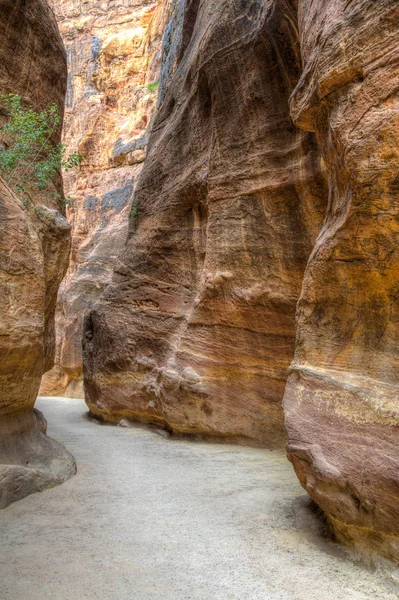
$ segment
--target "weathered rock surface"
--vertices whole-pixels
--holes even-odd
[[[70,225],[61,212],[62,208],[50,194],[31,193],[31,197],[38,210],[28,210],[0,177],[0,508],[28,494],[62,482],[73,474],[76,469],[73,458],[62,446],[45,435],[45,419],[33,409],[43,372],[52,366],[54,354],[54,314],[58,287],[66,269],[70,244]],[[18,93],[26,104],[36,109],[43,109],[54,101],[62,111],[66,82],[66,67],[63,47],[52,12],[46,2],[38,0],[27,3],[23,1],[0,0],[0,93]],[[62,192],[62,182],[60,176],[53,183],[54,191]],[[7,117],[0,113],[0,121]]]
[[[288,451],[302,485],[325,512],[338,538],[361,549],[376,550],[389,558],[399,559],[399,395],[398,345],[399,333],[398,276],[399,192],[398,175],[399,153],[399,3],[395,0],[339,0],[328,3],[303,0],[299,2],[299,19],[304,71],[292,98],[292,115],[296,124],[306,131],[315,131],[328,170],[330,197],[326,220],[308,265],[298,309],[298,336],[295,360],[285,395],[286,422],[289,439]]]
[[[86,402],[93,413],[107,420],[129,419],[161,423],[179,433],[201,434],[268,446],[280,445],[284,437],[281,403],[289,364],[293,358],[295,338],[295,307],[308,257],[322,223],[327,195],[314,135],[295,130],[289,115],[288,99],[300,77],[301,67],[294,1],[177,2],[165,36],[159,107],[153,128],[146,161],[135,195],[126,247],[116,267],[113,282],[85,320],[84,345]]]
[[[122,252],[128,230],[128,217],[135,184],[145,156],[148,139],[147,131],[157,96],[157,82],[159,71],[160,47],[170,4],[168,0],[118,0],[114,2],[91,0],[83,4],[79,1],[52,0],[68,56],[68,84],[64,139],[70,152],[78,150],[84,158],[79,172],[65,176],[66,195],[72,200],[67,215],[72,225],[72,250],[70,266],[60,290],[57,314],[57,349],[54,369],[44,377],[41,389],[41,395],[63,395],[82,398],[82,330],[85,311],[96,302],[110,281],[117,256]]]

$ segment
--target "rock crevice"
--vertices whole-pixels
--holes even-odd
[[[41,389],[41,395],[59,395],[80,398],[84,396],[82,384],[82,352],[81,345],[84,314],[100,297],[109,283],[118,257],[122,251],[127,233],[129,211],[136,211],[132,204],[134,189],[146,155],[152,112],[156,102],[159,76],[160,46],[171,1],[105,2],[92,0],[83,6],[78,1],[51,0],[67,51],[69,72],[64,133],[64,141],[70,151],[78,150],[84,159],[78,172],[65,174],[65,190],[69,198],[68,217],[72,225],[72,250],[69,268],[60,290],[56,316],[58,336],[54,369],[44,377]]]

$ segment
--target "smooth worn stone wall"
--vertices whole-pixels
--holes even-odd
[[[0,508],[31,493],[60,483],[76,472],[75,460],[61,445],[45,436],[46,422],[42,414],[33,409],[43,372],[52,367],[54,358],[54,315],[58,288],[67,267],[70,245],[70,225],[62,213],[62,202],[52,193],[42,193],[32,188],[29,192],[32,204],[28,209],[0,177]],[[64,50],[52,12],[45,1],[0,0],[0,93],[15,93],[20,95],[24,104],[40,111],[54,102],[62,114],[66,85],[66,63]],[[62,195],[62,178],[58,175],[50,186],[50,191]],[[59,130],[52,140],[57,144],[61,134]],[[4,122],[8,115],[1,113],[0,121]]]

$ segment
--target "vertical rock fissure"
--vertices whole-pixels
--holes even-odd
[[[160,61],[159,50],[165,25],[169,17],[169,2],[144,1],[127,3],[119,0],[105,10],[98,1],[92,0],[83,6],[75,0],[64,1],[52,0],[67,51],[69,64],[69,81],[64,132],[64,140],[70,150],[78,150],[84,159],[78,173],[65,173],[65,186],[69,204],[67,210],[72,226],[73,245],[69,269],[60,291],[57,312],[57,346],[55,368],[42,379],[41,395],[60,395],[83,398],[82,338],[84,314],[94,304],[109,284],[118,256],[123,249],[129,221],[134,225],[141,218],[132,202],[134,189],[146,155],[153,110],[157,100]]]

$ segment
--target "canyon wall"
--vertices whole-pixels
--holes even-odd
[[[68,52],[69,78],[65,140],[70,151],[79,150],[84,160],[78,173],[65,177],[71,203],[67,212],[73,227],[72,262],[58,299],[56,366],[43,380],[42,394],[82,396],[82,334],[86,402],[95,417],[117,423],[123,418],[162,425],[170,431],[271,447],[284,444],[283,397],[289,457],[304,488],[322,508],[337,538],[362,550],[375,551],[393,560],[399,556],[398,504],[399,478],[397,375],[398,174],[399,7],[396,0],[340,0],[328,3],[317,0],[232,0],[98,1],[87,2],[52,0]],[[1,183],[1,200],[22,213],[20,245],[40,249],[43,224],[33,229],[17,198]]]
[[[324,217],[327,192],[314,134],[295,129],[289,114],[289,97],[302,75],[295,0],[251,0],[242,4],[232,1],[176,2],[164,39],[159,107],[151,133],[146,161],[134,197],[126,246],[116,265],[112,283],[86,317],[84,335],[85,387],[87,404],[94,415],[113,422],[125,417],[135,420],[158,423],[178,433],[223,437],[228,440],[273,447],[284,443],[282,400],[288,367],[295,353],[295,309],[307,261]]]
[[[72,456],[59,444],[46,436],[46,422],[42,414],[33,409],[43,372],[52,367],[54,355],[54,314],[58,287],[66,269],[70,245],[70,225],[63,215],[61,200],[57,200],[55,193],[62,194],[62,182],[59,174],[49,187],[51,193],[30,189],[31,206],[24,205],[1,177],[0,180],[0,509],[30,493],[61,483],[77,470]],[[0,94],[19,94],[25,106],[40,110],[55,102],[62,114],[67,76],[64,50],[53,14],[44,0],[32,0],[29,4],[22,0],[0,0]],[[7,114],[0,111],[0,123],[4,124]],[[59,130],[52,140],[57,144],[61,134]]]
[[[376,552],[392,560],[399,557],[398,500],[399,496],[398,393],[398,174],[399,6],[395,0],[337,0],[334,4],[308,0],[199,2],[177,1],[165,33],[158,105],[145,165],[134,197],[126,245],[116,265],[112,283],[87,315],[84,327],[85,400],[94,416],[115,422],[123,418],[159,424],[180,434],[196,434],[273,447],[284,440],[281,405],[289,365],[292,359],[284,401],[289,456],[301,483],[325,513],[337,538],[363,551]],[[295,346],[295,312],[298,295],[296,350]]]
[[[41,395],[60,395],[83,398],[82,377],[82,330],[85,311],[95,303],[111,280],[115,260],[122,251],[127,234],[129,213],[135,185],[145,157],[152,112],[156,102],[159,75],[160,47],[171,0],[91,0],[83,4],[77,0],[51,0],[66,48],[68,60],[68,84],[64,133],[64,140],[70,152],[77,151],[82,155],[83,161],[78,172],[65,175],[65,191],[70,203],[67,214],[72,226],[72,251],[69,269],[60,290],[57,311],[57,349],[54,369],[43,378]]]
[[[395,0],[359,0],[328,3],[301,0],[299,4],[299,20],[304,71],[291,99],[293,121],[303,130],[316,132],[329,176],[329,203],[326,220],[307,267],[298,308],[298,333],[295,359],[285,395],[286,422],[289,439],[288,451],[301,483],[326,514],[338,538],[362,549],[375,549],[389,558],[399,558],[399,350],[399,278],[399,176],[399,3]]]

